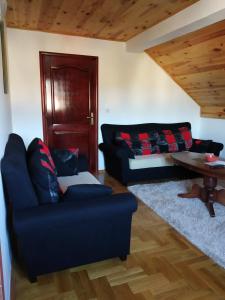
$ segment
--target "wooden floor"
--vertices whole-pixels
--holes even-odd
[[[221,268],[191,244],[152,211],[139,201],[138,211],[134,214],[132,228],[131,254],[125,262],[122,262],[117,258],[76,268],[69,269],[64,271],[48,275],[40,276],[37,283],[31,284],[21,273],[19,268],[15,268],[16,280],[16,300],[110,300],[114,299],[123,300],[213,300],[220,300],[225,299],[225,270]],[[100,181],[112,186],[116,192],[122,192],[127,190],[122,186],[110,177],[103,174],[99,176]]]

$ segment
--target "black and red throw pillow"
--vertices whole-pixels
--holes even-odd
[[[55,164],[53,160],[49,149],[47,145],[39,138],[34,138],[36,139],[33,139],[31,143],[30,143],[28,147],[27,152],[28,159],[35,151],[39,150],[40,153],[47,157],[51,167],[55,174],[57,175],[57,170]]]
[[[178,145],[175,134],[170,130],[163,130],[159,133],[158,146],[159,144],[160,152],[162,153],[175,152],[179,151]]]
[[[78,173],[78,157],[79,149],[77,148],[69,148],[65,149],[52,149],[51,152],[52,157],[55,164],[56,165],[57,173],[58,176],[68,176],[77,175]]]
[[[28,151],[28,164],[29,170],[34,187],[38,197],[39,204],[55,203],[59,201],[61,193],[60,187],[57,178],[56,168],[48,148],[40,139],[36,139],[33,143]]]
[[[193,141],[192,138],[192,134],[190,129],[186,127],[181,127],[180,129],[179,127],[179,132],[181,135],[185,145],[185,150],[189,150],[192,146]]]
[[[157,138],[155,134],[157,133],[153,132],[133,133],[132,134],[123,132],[118,132],[116,135],[116,140],[121,142],[126,143],[130,150],[132,151],[133,155],[148,155],[152,154],[159,153],[159,148],[156,142]]]
[[[185,127],[181,127],[176,130],[162,130],[159,134],[158,144],[160,149],[161,154],[162,153],[169,153],[181,151],[185,151],[190,149],[192,145],[192,138],[191,131],[189,128]]]

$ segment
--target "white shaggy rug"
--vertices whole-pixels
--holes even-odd
[[[202,179],[196,179],[192,180],[173,181],[160,183],[143,184],[130,186],[127,188],[148,206],[152,208],[155,212],[182,234],[190,241],[221,266],[225,269],[225,206],[215,203],[214,208],[216,216],[214,219],[210,217],[207,209],[202,201],[198,199],[185,199],[176,197],[178,193],[184,193],[190,190],[193,183],[198,183],[202,184]]]

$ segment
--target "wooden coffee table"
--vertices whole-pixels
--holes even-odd
[[[175,163],[188,169],[203,175],[204,176],[203,183],[203,187],[197,184],[193,184],[191,192],[188,193],[178,194],[179,197],[186,198],[199,198],[205,203],[211,217],[215,217],[215,211],[214,213],[213,203],[217,202],[225,205],[225,189],[217,190],[215,189],[217,185],[217,179],[225,179],[225,168],[213,168],[205,164],[204,154],[195,153],[191,152],[180,152],[172,154],[172,157]]]

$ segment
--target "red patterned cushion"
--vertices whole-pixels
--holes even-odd
[[[152,154],[153,150],[152,152],[152,146],[150,141],[150,137],[148,133],[144,132],[146,133],[139,133],[138,136],[138,141],[140,142],[140,146],[136,151],[137,155],[148,155]]]
[[[164,132],[164,137],[168,145],[168,152],[177,152],[179,150],[176,138],[174,134],[171,130],[162,130],[163,134]]]
[[[159,153],[159,148],[156,144],[156,141],[154,144],[155,137],[154,133],[142,132],[144,133],[131,133],[133,134],[122,132],[120,132],[116,134],[116,140],[121,140],[125,141],[128,146],[132,151],[135,155],[148,155],[156,153]]]
[[[59,184],[57,178],[56,168],[48,148],[41,140],[36,138],[32,142],[28,148],[28,164],[29,170],[34,187],[36,192],[38,196],[38,200],[40,204],[55,203],[59,201],[60,199],[61,192]]]
[[[186,127],[182,127],[175,130],[162,130],[159,135],[159,137],[158,144],[160,148],[160,152],[164,153],[167,152],[175,152],[188,150],[191,148],[192,144],[192,137],[190,129]]]
[[[179,130],[183,138],[185,144],[186,150],[189,150],[192,146],[193,141],[192,140],[192,135],[190,130],[188,130],[190,129],[186,127],[182,127],[180,128],[179,129]]]
[[[50,152],[49,149],[42,140],[39,140],[38,143],[39,147],[40,145],[40,150],[39,150],[41,154],[45,155],[47,158],[47,160],[45,160],[45,167],[49,167],[48,168],[52,173],[57,174],[57,172],[55,164],[53,160]],[[42,159],[41,162],[43,161]]]

